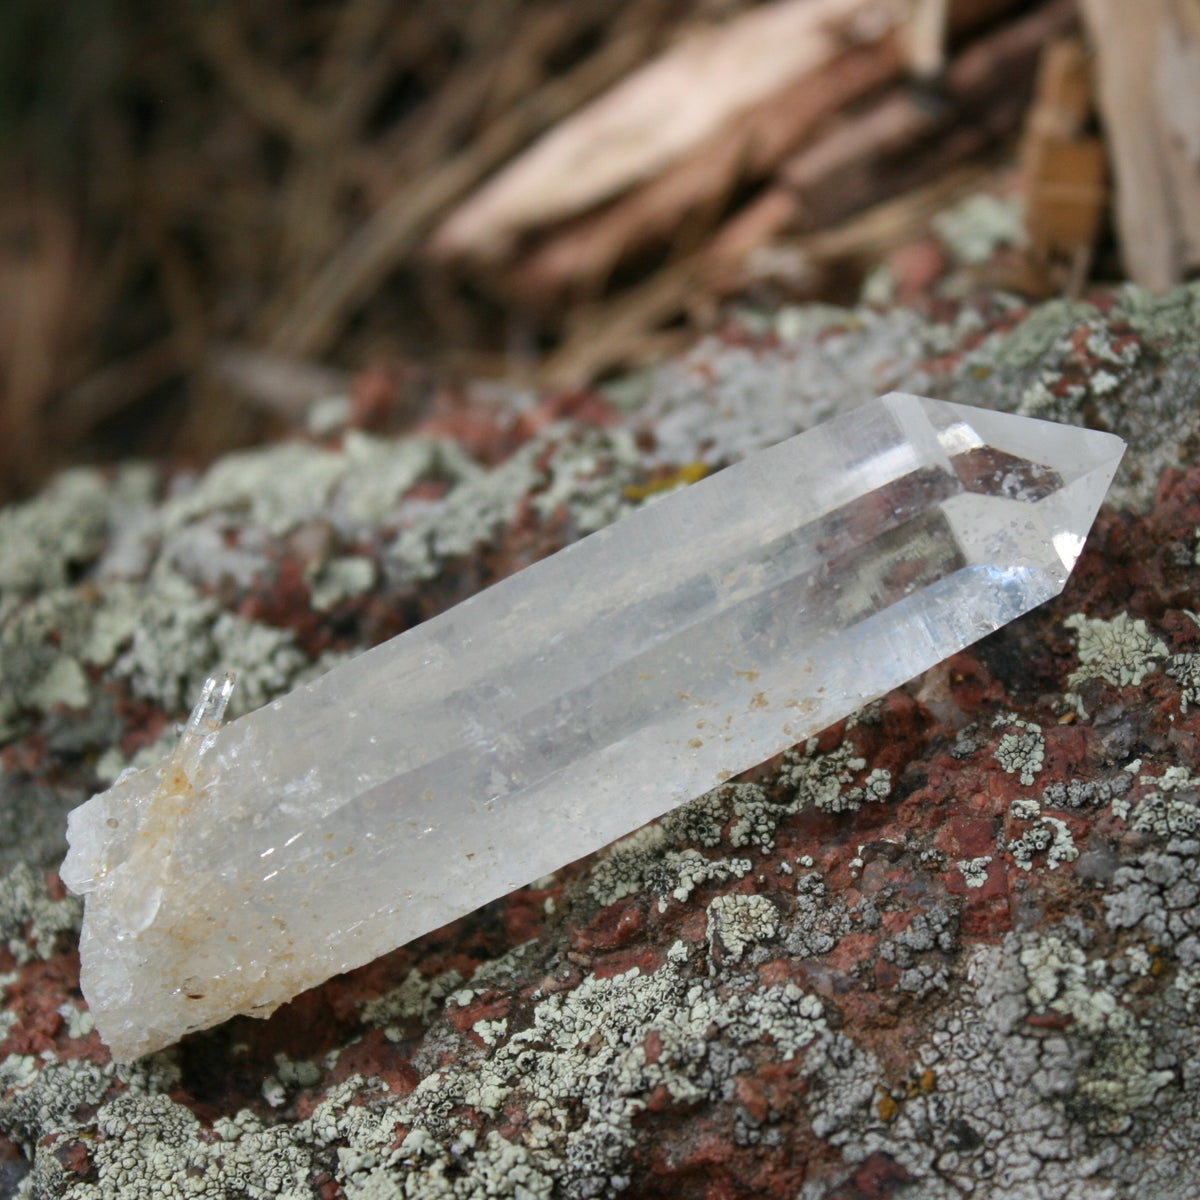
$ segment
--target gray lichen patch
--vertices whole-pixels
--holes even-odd
[[[464,1107],[492,1116],[514,1100],[522,1103],[529,1122],[512,1153],[526,1170],[554,1181],[564,1196],[611,1196],[620,1192],[634,1117],[643,1109],[645,1095],[660,1087],[681,1104],[716,1097],[743,1060],[726,1049],[765,1041],[777,1057],[790,1058],[825,1030],[821,1003],[794,985],[758,990],[689,975],[685,948],[677,943],[660,969],[647,973],[635,969],[610,977],[586,976],[577,987],[540,999],[526,1028],[498,1033],[494,1046],[470,1053],[424,1079],[414,1092],[394,1106],[395,1119],[412,1130],[404,1145],[376,1168],[376,1177],[397,1187],[424,1184],[449,1167],[450,1153],[472,1128],[458,1113]]]
[[[1087,1115],[1087,1123],[1100,1131],[1117,1132],[1128,1127],[1130,1114],[1150,1104],[1159,1090],[1174,1080],[1174,1070],[1164,1067],[1156,1069],[1151,1024],[1139,1020],[1104,981],[1108,966],[1101,960],[1089,961],[1084,950],[1058,930],[1029,938],[1018,956],[1029,980],[1027,996],[1036,1010],[1049,1009],[1071,1019],[1073,1036],[1088,1052],[1081,1060],[1073,1100]]]
[[[167,568],[156,570],[143,588],[127,588],[106,607],[106,649],[116,644],[123,646],[110,666],[113,677],[126,680],[135,694],[173,712],[186,710],[199,694],[205,680],[212,672],[233,667],[238,673],[238,682],[231,708],[232,715],[253,710],[289,687],[308,662],[288,631],[253,622],[222,609],[216,601],[197,592],[182,576]],[[122,618],[127,623],[125,631],[120,629]]]
[[[1042,932],[1007,936],[1001,944],[975,946],[967,964],[965,983],[950,1004],[935,1010],[925,1042],[914,1047],[913,1069],[920,1085],[898,1092],[885,1086],[879,1062],[852,1039],[839,1035],[816,1042],[804,1056],[813,1073],[808,1092],[814,1127],[854,1165],[882,1153],[916,1179],[914,1194],[945,1200],[977,1195],[1043,1200],[1138,1193],[1135,1180],[1153,1179],[1164,1196],[1184,1195],[1195,1186],[1200,1168],[1194,1157],[1164,1146],[1154,1127],[1160,1115],[1180,1102],[1175,1087],[1184,1058],[1197,1058],[1176,1036],[1159,1043],[1152,1015],[1136,1013],[1121,993],[1122,983],[1102,958],[1086,950],[1083,928],[1063,925]],[[799,1194],[817,1200],[829,1192],[825,1181]],[[1169,1002],[1170,989],[1161,988],[1156,998]]]
[[[94,469],[81,468],[61,473],[40,496],[23,504],[0,508],[0,596],[30,597],[66,586],[105,551],[112,525],[149,505],[157,485],[156,473],[149,467],[131,464],[119,469],[111,479]]]
[[[1170,764],[1159,776],[1147,775],[1139,776],[1138,783],[1150,785],[1133,804],[1132,823],[1135,829],[1163,840],[1192,837],[1200,830],[1200,779],[1183,766]]]
[[[52,898],[47,888],[44,873],[23,863],[19,863],[0,878],[0,938],[20,965],[36,958],[47,959],[53,954],[59,937],[78,934],[82,917],[82,902],[78,897],[68,894],[59,899]]]
[[[468,555],[514,521],[522,506],[528,503],[543,520],[562,521],[568,541],[600,528],[632,508],[623,495],[643,460],[629,431],[578,430],[565,425],[553,425],[494,468],[462,474],[441,500],[408,502],[398,510],[395,535],[385,544],[382,563],[386,576],[396,583],[409,584],[434,578],[448,561]]]
[[[817,871],[807,870],[797,876],[793,903],[781,935],[782,946],[786,953],[798,959],[813,958],[829,953],[845,935],[855,928],[855,917],[860,921],[859,927],[870,929],[879,924],[879,915],[867,906],[854,911],[839,897],[833,894]]]
[[[1110,620],[1088,617],[1078,612],[1067,617],[1062,624],[1076,633],[1079,668],[1068,678],[1072,688],[1092,679],[1102,679],[1117,687],[1141,685],[1147,677],[1160,668],[1168,652],[1165,643],[1151,632],[1145,620],[1131,617],[1123,612]]]
[[[226,529],[249,530],[277,539],[313,520],[329,520],[351,537],[379,524],[397,507],[405,493],[423,479],[478,470],[454,448],[425,438],[408,438],[396,444],[356,432],[348,434],[340,451],[294,442],[232,454],[219,461],[190,488],[183,489],[162,508],[158,524],[166,532],[214,520]]]
[[[655,435],[650,465],[675,467],[689,463],[723,464],[781,440],[890,389],[908,387],[921,392],[926,379],[916,374],[918,362],[929,353],[928,338],[933,327],[916,314],[899,308],[882,314],[866,308],[850,310],[807,305],[804,309],[787,309],[769,320],[784,342],[770,353],[709,339],[657,372],[640,419]]]
[[[1149,945],[1160,951],[1171,951],[1185,971],[1194,972],[1200,965],[1200,913],[1196,910],[1200,895],[1200,840],[1177,838],[1169,841],[1164,849],[1145,852],[1116,870],[1111,889],[1104,898],[1107,923],[1113,929],[1134,931]]]
[[[880,957],[902,969],[895,990],[912,994],[919,999],[934,991],[945,991],[950,985],[952,966],[959,953],[959,909],[954,903],[937,903],[927,911],[918,911],[908,926],[880,945]]]
[[[1005,848],[1012,856],[1017,866],[1026,871],[1033,871],[1036,861],[1039,857],[1049,871],[1063,864],[1075,861],[1079,856],[1079,852],[1069,828],[1062,819],[1051,816],[1038,816],[1029,828],[1018,837],[1010,840]]]
[[[1025,241],[1024,204],[1019,196],[1003,199],[983,194],[977,194],[937,215],[932,222],[933,231],[949,252],[954,262],[960,265],[978,265],[988,262],[1000,247],[1019,245]]]
[[[613,845],[592,869],[588,886],[590,894],[599,902],[606,905],[628,896],[650,891],[664,901],[668,896],[680,901],[686,900],[697,886],[707,882],[740,878],[751,870],[750,860],[743,858],[710,858],[693,848],[672,849],[666,829],[652,824]]]
[[[61,588],[12,606],[0,618],[0,740],[6,740],[20,731],[25,714],[33,708],[49,708],[61,703],[82,709],[90,700],[90,689],[81,658],[91,627],[93,607],[74,590]]]
[[[1137,768],[1121,770],[1108,779],[1086,779],[1078,778],[1051,784],[1043,791],[1043,802],[1050,808],[1079,810],[1103,806],[1127,794],[1133,786]]]
[[[90,1147],[90,1159],[95,1173],[96,1183],[73,1182],[68,1193],[75,1200],[106,1200],[109,1196],[134,1195],[222,1200],[238,1194],[254,1200],[305,1200],[312,1196],[313,1154],[285,1127],[260,1125],[248,1112],[239,1114],[237,1137],[212,1141],[193,1112],[164,1095],[119,1096],[103,1106],[96,1116],[97,1137]],[[40,1178],[56,1174],[54,1156],[38,1153],[37,1168]]]
[[[779,929],[780,921],[779,911],[769,898],[754,894],[729,893],[715,898],[707,908],[707,938],[710,948],[721,951],[731,962],[740,962],[747,950],[775,937]]]
[[[743,878],[751,869],[751,860],[743,856],[721,857],[704,855],[700,848],[712,849],[721,843],[729,826],[728,841],[731,847],[754,845],[765,850],[772,846],[774,831],[789,809],[771,802],[762,788],[753,784],[735,784],[717,788],[673,811],[657,823],[646,826],[611,846],[591,869],[588,892],[603,905],[647,890],[665,902],[668,897],[684,902],[703,883]]]
[[[17,607],[0,626],[0,738],[18,733],[31,710],[47,711],[59,704],[82,710],[97,703],[87,668],[103,668],[111,678],[127,681],[134,693],[170,712],[184,712],[196,698],[207,675],[233,664],[238,670],[240,699],[235,695],[235,712],[253,709],[291,685],[308,664],[290,633],[224,611],[216,601],[200,594],[176,572],[166,568],[154,572],[144,583],[115,585],[104,590],[60,589]]]
[[[444,972],[428,979],[413,967],[401,983],[384,994],[362,1004],[362,1019],[366,1024],[386,1027],[388,1034],[397,1038],[401,1035],[400,1023],[417,1018],[427,1023],[440,1009],[445,1000],[463,981],[462,975],[456,970]]]
[[[1033,784],[1035,775],[1043,769],[1045,757],[1045,740],[1041,729],[1037,724],[1022,719],[1013,714],[1001,714],[993,722],[993,727],[1005,729],[994,752],[995,759],[1008,774],[1018,774],[1022,785],[1028,786]]]
[[[993,856],[979,856],[970,859],[960,860],[957,864],[967,888],[975,889],[983,887],[988,881],[988,868],[993,860]]]
[[[867,765],[866,760],[858,756],[852,743],[846,740],[825,754],[818,751],[818,739],[810,738],[803,748],[788,752],[779,776],[794,790],[793,810],[798,811],[810,804],[826,813],[853,812],[865,803],[883,801],[890,795],[892,783],[890,772],[882,768],[873,768],[858,786],[853,782]]]

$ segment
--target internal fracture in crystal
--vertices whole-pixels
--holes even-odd
[[[214,683],[175,756],[95,797],[71,814],[64,881],[86,897],[81,981],[98,1028],[117,1059],[130,1060],[242,1011],[263,1016],[302,990],[353,968],[593,850],[798,742],[1060,592],[1123,453],[1113,435],[893,393],[743,461],[592,535],[258,711],[212,732],[227,686]]]

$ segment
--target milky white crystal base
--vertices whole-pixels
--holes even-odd
[[[63,879],[86,898],[81,983],[100,1032],[118,1059],[134,1058],[241,1011],[264,1015],[305,988],[348,970],[605,844],[830,724],[1061,591],[1122,454],[1122,442],[1111,435],[893,393],[759,454],[624,519],[210,736],[201,755],[175,759],[119,783],[72,813]]]

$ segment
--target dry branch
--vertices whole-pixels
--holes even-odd
[[[551,79],[487,127],[483,134],[457,153],[391,193],[378,210],[341,247],[308,282],[268,339],[272,351],[301,356],[318,355],[328,350],[354,306],[367,298],[400,261],[412,254],[439,217],[483,177],[529,139],[620,78],[644,53],[646,30],[640,36],[634,27],[626,37],[614,37],[567,74]]]

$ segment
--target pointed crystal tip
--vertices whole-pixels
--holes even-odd
[[[919,438],[916,430],[926,425],[967,493],[1030,505],[1037,514],[1063,570],[1063,579],[1073,568],[1126,450],[1124,440],[1112,433],[946,402],[904,393],[892,393],[883,398],[910,437]]]

